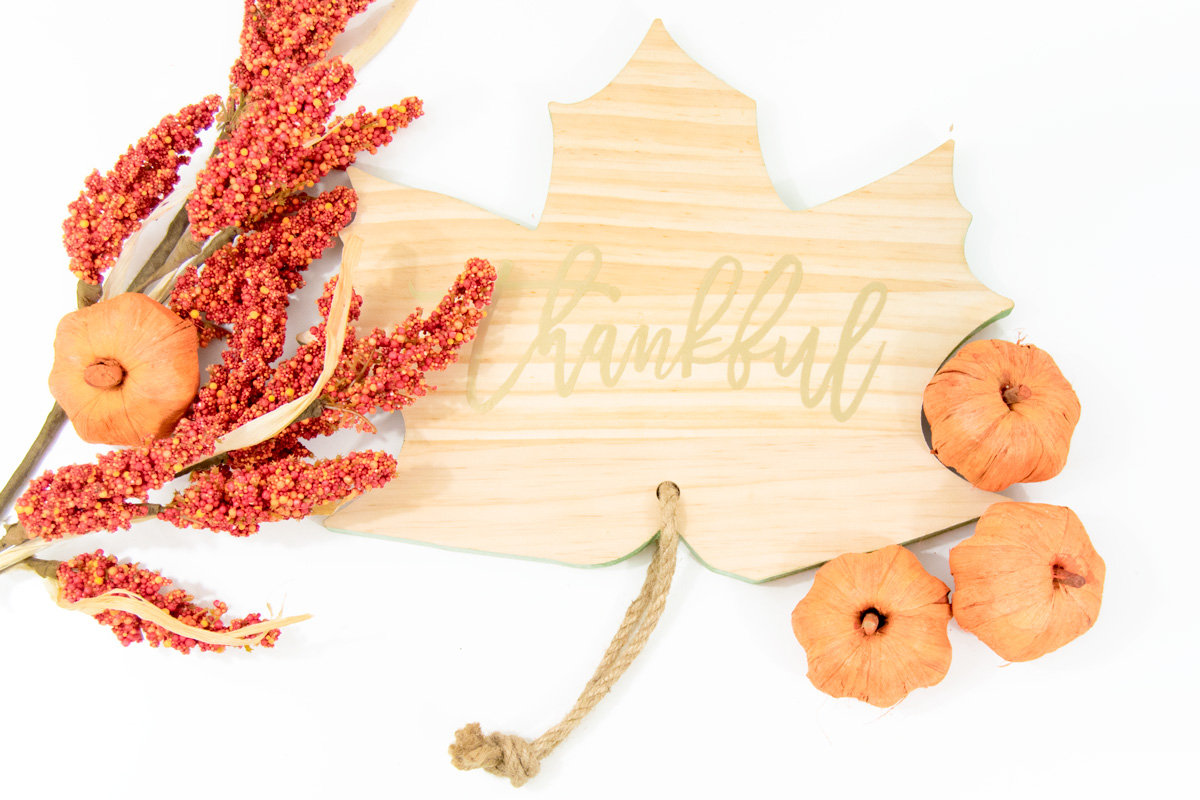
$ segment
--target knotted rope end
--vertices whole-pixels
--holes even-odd
[[[642,650],[661,615],[675,570],[677,546],[679,540],[677,510],[681,491],[675,482],[664,481],[657,488],[661,514],[657,550],[647,571],[647,576],[640,593],[627,609],[625,616],[595,672],[571,710],[560,722],[532,742],[518,736],[500,733],[483,734],[479,723],[471,723],[458,730],[449,751],[453,765],[460,770],[481,768],[490,773],[508,778],[514,787],[520,787],[538,774],[541,760],[555,749],[604,696]]]
[[[520,736],[501,733],[483,734],[480,723],[471,723],[456,731],[455,741],[448,749],[453,766],[460,770],[483,769],[492,774],[508,778],[514,787],[520,787],[540,772],[540,759],[533,744]]]

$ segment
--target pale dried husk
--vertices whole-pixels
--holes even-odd
[[[363,240],[356,235],[348,234],[343,237],[344,246],[339,277],[332,296],[330,310],[326,325],[326,343],[322,371],[312,388],[305,394],[279,407],[232,430],[217,440],[216,449],[203,460],[228,452],[252,446],[271,438],[294,423],[309,406],[319,398],[325,385],[334,373],[343,348],[348,327],[350,303],[353,296],[353,273],[361,254]]]
[[[161,218],[168,215],[173,217],[181,206],[189,199],[186,191],[177,190],[164,200],[144,222],[142,226],[127,239],[116,262],[105,277],[102,286],[101,299],[109,299],[127,291],[131,283],[142,266],[134,262],[134,256],[140,239],[147,228]],[[155,297],[160,303],[162,298]]]
[[[309,614],[287,617],[279,617],[233,630],[218,631],[189,625],[177,619],[139,595],[120,589],[111,590],[96,597],[70,602],[63,597],[56,579],[48,579],[48,588],[60,608],[82,612],[94,616],[107,611],[122,611],[159,626],[171,632],[197,641],[216,646],[248,647],[258,645],[268,632],[301,622],[311,618]]]
[[[51,546],[54,543],[37,538],[27,540],[21,543],[0,550],[0,573],[32,557],[41,551]]]

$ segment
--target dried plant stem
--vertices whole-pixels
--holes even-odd
[[[10,526],[2,543],[12,545],[0,550],[0,573],[21,563],[25,562],[37,553],[55,543],[39,538],[25,539],[26,532],[21,523]],[[163,505],[152,503],[131,504],[131,508],[140,508],[145,512],[140,516],[133,518],[132,522],[136,523],[151,519],[164,509]]]
[[[220,453],[209,457],[194,463],[175,473],[174,478],[177,479],[191,474],[195,472],[202,472],[220,465],[226,461],[228,457],[228,453]]]
[[[191,198],[190,192],[170,222],[164,236],[141,269],[130,282],[128,291],[142,291],[156,280],[155,276],[166,274],[169,270],[163,271],[164,266],[175,251],[189,229],[188,202]],[[245,103],[238,103],[230,114],[235,114],[244,109]],[[217,142],[229,137],[227,131],[222,130],[218,136]],[[217,147],[215,143],[209,155],[210,160],[217,152]]]
[[[29,537],[25,528],[19,521],[5,526],[5,534],[0,540],[0,552],[8,548],[8,547],[22,544],[27,541]]]
[[[236,228],[227,228],[210,238],[203,249],[186,235],[188,228],[186,202],[171,221],[163,238],[143,267],[130,283],[129,291],[141,292],[197,254],[201,263],[218,249],[233,240],[240,231]],[[33,443],[20,464],[10,477],[0,494],[0,514],[4,513],[23,490],[32,474],[68,419],[61,406],[55,403]]]
[[[343,117],[339,117],[323,134],[314,137],[303,143],[303,147],[310,148],[323,140],[338,130],[347,118]]]
[[[143,266],[130,282],[128,292],[143,292],[194,257],[200,264],[217,250],[232,241],[240,231],[236,228],[226,228],[211,238],[202,246],[189,236],[188,202],[189,194],[170,221],[162,238]],[[25,485],[67,420],[64,410],[55,403],[31,447],[0,493],[0,514],[6,512]],[[410,13],[417,0],[396,0],[368,39],[347,55],[347,61],[361,67],[367,63],[397,31]],[[82,308],[99,300],[98,289],[86,284],[79,289],[79,304]],[[231,122],[247,109],[248,103],[242,98],[229,113]],[[218,141],[229,137],[228,125],[219,132]],[[15,548],[9,547],[1,552],[8,558]],[[218,151],[215,144],[209,158]]]
[[[40,431],[25,456],[0,493],[0,513],[5,512],[23,489],[46,452],[53,443],[67,419],[66,414],[56,402],[46,418]]]
[[[101,299],[102,295],[102,285],[89,283],[81,279],[77,283],[76,294],[77,308],[82,309],[87,307],[93,305]]]
[[[149,276],[155,275],[167,261],[185,234],[189,225],[188,221],[187,202],[185,201],[170,222],[164,236],[141,269],[130,283],[129,291],[140,291],[139,287],[144,287],[151,282]]]
[[[130,282],[128,291],[142,292],[160,278],[170,272],[199,251],[198,245],[189,255],[180,255],[195,243],[186,235],[189,228],[188,202],[192,197],[189,193],[168,226],[163,238],[141,269]],[[247,104],[243,101],[238,103],[231,111],[231,119],[245,110]],[[228,131],[222,129],[217,138],[217,143],[229,137]],[[219,151],[215,143],[209,155],[209,160]],[[167,267],[168,262],[178,258],[174,266]]]
[[[166,259],[153,273],[149,274],[143,279],[144,269],[131,285],[129,291],[136,292],[144,292],[160,279],[170,274],[189,261],[194,259],[197,265],[204,263],[212,254],[232,241],[240,232],[240,228],[228,227],[208,239],[203,245],[186,236],[180,238]]]
[[[179,238],[163,263],[154,271],[141,280],[142,272],[130,286],[129,291],[136,292],[143,292],[161,278],[169,274],[200,253],[202,248],[201,243],[197,242],[185,231],[184,235]]]
[[[23,562],[23,566],[43,578],[49,580],[55,579],[58,568],[62,562],[55,560],[48,560],[34,557],[28,559]]]
[[[202,264],[214,253],[218,250],[231,242],[242,231],[236,227],[227,227],[209,239],[197,257],[198,264]]]
[[[61,406],[55,403],[33,443],[22,461],[10,477],[0,494],[0,513],[4,513],[22,491],[46,452],[55,441],[67,418]],[[156,274],[178,247],[188,228],[187,208],[184,202],[169,224],[163,238],[140,271],[131,282],[129,291],[140,291],[146,283],[146,276]]]
[[[55,403],[46,418],[40,431],[21,462],[8,480],[0,494],[0,513],[5,512],[22,491],[45,454],[54,442],[67,420],[67,416],[59,404]],[[161,251],[165,251],[159,266],[165,263],[167,257],[176,251],[187,230],[186,206],[181,208],[170,224],[166,234],[146,264],[131,283],[130,291],[139,291],[144,288],[143,281],[145,275],[157,273],[157,268],[151,269],[158,259]],[[221,236],[227,232],[222,231]]]
[[[51,545],[53,543],[40,539],[31,539],[21,544],[0,551],[0,573],[23,562]]]

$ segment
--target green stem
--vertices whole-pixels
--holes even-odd
[[[177,242],[164,262],[152,273],[142,277],[144,270],[130,285],[126,291],[144,293],[158,280],[170,274],[187,261],[195,256],[200,252],[201,246],[185,233]]]
[[[172,260],[187,232],[189,225],[187,206],[191,197],[190,193],[172,219],[162,240],[130,284],[129,292],[143,292],[146,288],[194,255],[195,251],[186,256],[180,256],[173,266],[167,267],[168,261]],[[209,161],[218,151],[217,143],[229,137],[228,129],[221,129],[209,155]],[[232,112],[231,120],[245,109],[246,103],[238,103]],[[188,243],[193,244],[192,240],[188,236]]]
[[[47,416],[42,427],[29,450],[0,493],[0,513],[4,513],[23,490],[30,477],[66,422],[67,416],[61,407],[56,402]]]
[[[241,233],[241,229],[236,227],[227,227],[213,237],[209,239],[207,243],[196,259],[198,265],[202,264],[218,250],[233,241],[235,237]]]
[[[22,524],[18,523],[10,527],[3,543],[11,545],[0,549],[0,573],[29,561],[35,555],[55,543],[38,537],[26,538],[27,534]],[[130,504],[130,508],[137,508],[144,512],[131,520],[135,523],[155,518],[165,507],[159,504],[150,503]],[[11,543],[8,536],[13,534],[17,534]]]
[[[18,522],[6,526],[5,534],[0,540],[0,550],[23,543],[27,540],[27,533],[22,524]]]
[[[168,269],[163,269],[174,254],[182,251],[180,246],[187,233],[189,225],[186,199],[168,225],[163,237],[144,265],[130,283],[130,291],[141,291],[199,251],[199,247],[188,238],[188,243],[196,249]],[[55,403],[31,447],[0,493],[0,514],[5,513],[21,491],[68,419],[61,406]],[[227,228],[211,240],[200,255],[202,261],[219,247],[231,241],[238,232],[236,228]],[[78,305],[82,308],[99,300],[99,286],[85,285],[77,290]],[[221,132],[217,141],[228,137],[228,132]],[[244,109],[244,104],[238,104],[235,113]],[[214,145],[212,153],[218,152]]]
[[[62,562],[57,560],[39,559],[41,558],[32,557],[22,562],[24,566],[44,578],[56,578],[59,566]]]
[[[175,479],[189,475],[195,472],[202,472],[222,464],[228,459],[228,453],[221,453],[207,458],[193,464],[175,473],[174,478]]]
[[[77,304],[77,308],[82,309],[95,304],[101,299],[102,293],[102,288],[101,284],[91,284],[81,279],[77,283],[76,296]]]
[[[24,489],[31,476],[67,421],[67,416],[59,404],[55,403],[33,443],[20,463],[0,492],[0,514],[4,513]],[[163,262],[174,250],[186,233],[187,223],[186,203],[172,220],[164,237],[131,285],[136,285],[143,276],[155,272],[154,263],[161,258]],[[81,296],[80,306],[90,304]]]
[[[194,259],[197,266],[201,264],[215,252],[233,240],[240,231],[236,226],[224,229],[208,240],[201,250],[200,244],[186,236],[180,239],[166,260],[154,273],[149,275],[143,280],[132,283],[127,291],[136,292],[145,292],[157,281],[173,272],[188,261]]]
[[[188,221],[187,202],[185,201],[169,224],[163,238],[137,274],[130,283],[130,291],[140,291],[139,286],[144,288],[150,281],[150,277],[156,274],[164,265],[188,230]]]

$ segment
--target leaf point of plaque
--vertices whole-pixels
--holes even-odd
[[[605,87],[586,99],[572,103],[549,103],[554,149],[549,193],[541,221],[569,221],[576,218],[577,198],[591,195],[596,184],[603,184],[606,195],[617,191],[635,203],[640,199],[677,196],[681,203],[727,202],[732,198],[745,207],[776,212],[788,210],[771,182],[759,144],[756,103],[699,65],[671,38],[661,20],[656,20],[629,61]],[[652,217],[656,205],[648,203],[641,211]]]

